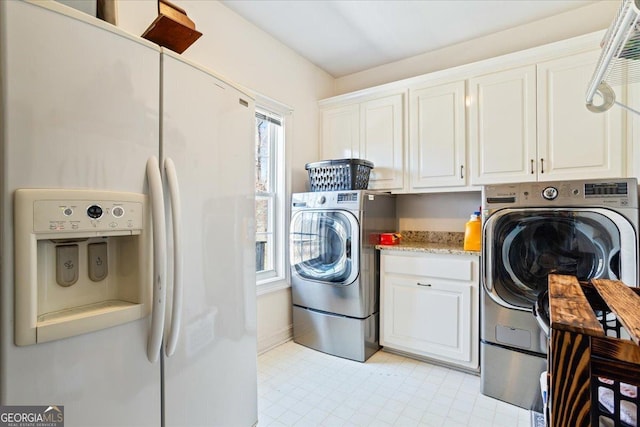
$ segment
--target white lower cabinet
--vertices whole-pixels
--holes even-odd
[[[384,347],[436,360],[476,371],[479,365],[479,257],[471,255],[416,253],[411,252],[383,251],[381,258],[381,327],[380,342]]]

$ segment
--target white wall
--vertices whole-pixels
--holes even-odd
[[[473,212],[478,210],[481,205],[481,192],[471,192],[400,195],[397,198],[396,208],[398,219],[399,231],[435,231],[464,232],[466,223]]]
[[[441,49],[338,78],[336,82],[335,96],[341,94],[461,65],[562,40],[607,28],[616,16],[621,1],[605,0],[548,18]]]

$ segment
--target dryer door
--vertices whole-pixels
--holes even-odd
[[[619,279],[632,286],[636,285],[636,237],[632,225],[623,217],[615,212],[604,209],[504,209],[490,216],[485,223],[483,234],[484,240],[483,280],[486,291],[493,300],[506,307],[530,311],[540,293],[547,289],[549,273],[573,275],[580,280],[599,278]]]
[[[295,213],[292,217],[290,232],[290,258],[292,274],[304,279],[338,285],[348,285],[356,280],[359,270],[359,227],[356,217],[348,211],[336,210],[308,210]]]

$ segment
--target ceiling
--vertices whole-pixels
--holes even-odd
[[[335,77],[343,76],[438,49],[541,19],[596,2],[592,0],[294,0],[221,0],[226,6]]]

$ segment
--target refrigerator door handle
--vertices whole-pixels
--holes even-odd
[[[155,156],[148,159],[146,169],[151,201],[152,224],[153,232],[154,270],[153,274],[152,317],[147,346],[147,356],[150,362],[154,363],[158,360],[162,344],[166,299],[166,239],[163,189],[158,160]]]
[[[180,330],[182,314],[182,306],[183,282],[182,278],[183,262],[182,251],[181,208],[180,191],[174,163],[171,158],[165,158],[164,165],[170,197],[170,203],[172,215],[173,243],[173,292],[171,316],[171,325],[166,343],[165,354],[170,357],[174,354],[178,341]]]

